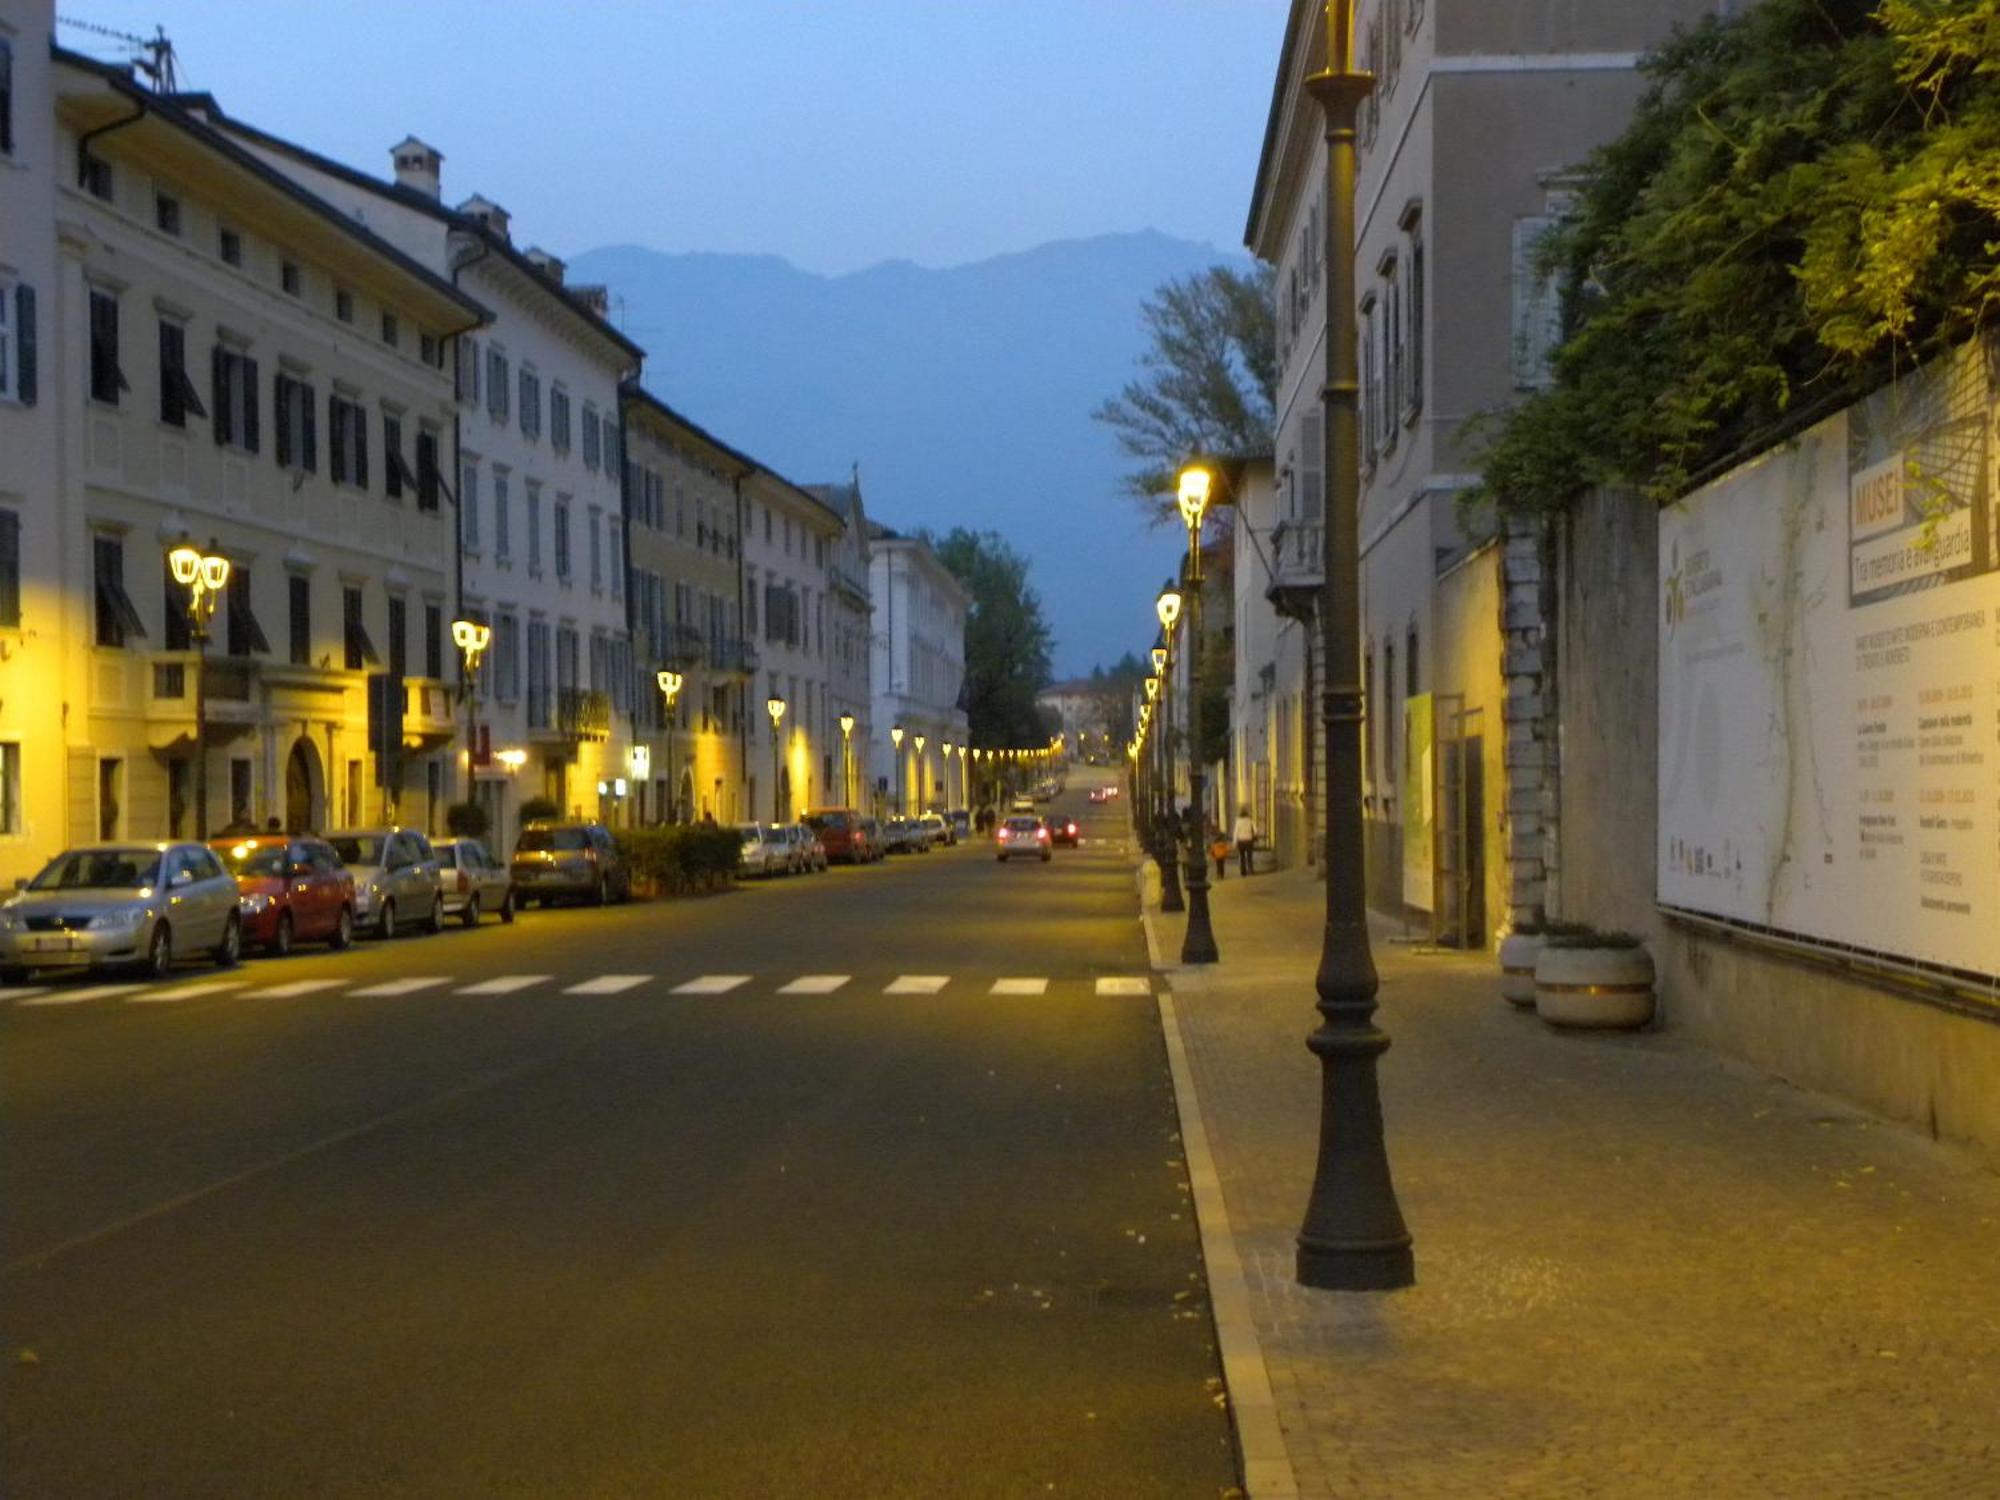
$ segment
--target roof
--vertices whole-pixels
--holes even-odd
[[[1268,191],[1277,166],[1276,159],[1282,119],[1288,99],[1287,85],[1290,61],[1298,41],[1301,27],[1306,18],[1319,19],[1321,6],[1302,0],[1292,0],[1276,70],[1266,126],[1244,232],[1244,244],[1255,253],[1258,225],[1264,211]]]
[[[620,388],[621,397],[625,402],[651,413],[670,425],[683,429],[698,441],[708,446],[741,468],[745,474],[755,471],[761,467],[755,459],[737,449],[701,426],[636,381],[627,381]]]

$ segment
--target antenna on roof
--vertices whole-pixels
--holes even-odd
[[[150,79],[156,93],[169,94],[180,92],[174,49],[162,26],[157,26],[154,37],[145,37],[65,16],[57,16],[57,24],[123,43],[133,56],[131,65]]]

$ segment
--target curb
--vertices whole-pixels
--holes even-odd
[[[1284,1437],[1239,1252],[1236,1246],[1186,1048],[1174,995],[1167,989],[1156,996],[1163,1039],[1166,1048],[1209,1291],[1211,1311],[1245,1487],[1249,1500],[1297,1500],[1301,1492]],[[1141,920],[1153,969],[1166,975],[1170,988],[1188,978],[1163,960],[1158,925],[1147,905],[1147,872],[1143,861],[1136,872]]]

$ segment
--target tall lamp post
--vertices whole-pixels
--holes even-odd
[[[893,767],[895,787],[895,814],[901,816],[904,812],[904,779],[901,747],[905,734],[904,728],[899,723],[890,729],[893,751]]]
[[[1189,748],[1190,805],[1186,822],[1188,920],[1181,955],[1182,964],[1215,963],[1219,956],[1210,920],[1206,844],[1206,773],[1200,684],[1203,642],[1201,531],[1213,480],[1212,470],[1194,463],[1181,472],[1177,502],[1189,536],[1187,623],[1185,646],[1188,664],[1187,705]]]
[[[852,770],[851,736],[856,720],[852,712],[843,712],[838,719],[843,738],[843,803],[851,807],[854,803],[854,794]]]
[[[480,662],[491,641],[492,629],[486,622],[464,616],[453,620],[451,627],[452,641],[461,654],[461,694],[465,702],[467,715],[466,786],[465,800],[472,803],[477,749],[477,676]]]
[[[774,823],[784,822],[782,809],[780,784],[782,750],[780,736],[780,725],[786,711],[787,704],[783,698],[773,695],[767,699],[766,707],[771,721],[773,748],[773,776],[772,789],[773,795]]]
[[[656,682],[664,700],[663,723],[666,743],[665,776],[668,792],[668,822],[679,823],[678,786],[675,770],[676,711],[678,696],[685,681],[681,673],[666,669],[656,671]]]
[[[1185,910],[1179,873],[1178,813],[1176,807],[1171,700],[1171,676],[1162,673],[1156,706],[1161,739],[1163,815],[1156,828],[1155,856],[1162,878],[1161,912],[1178,913]],[[1170,581],[1156,599],[1156,612],[1169,648],[1182,607],[1181,593]]]
[[[205,685],[205,664],[209,624],[222,590],[226,587],[232,567],[228,558],[219,553],[218,544],[212,540],[209,553],[184,542],[169,551],[168,562],[172,578],[189,590],[188,616],[197,654],[195,698],[196,736],[195,815],[197,840],[206,840],[209,834],[208,811],[208,739]]]
[[[926,788],[926,766],[923,754],[926,742],[926,736],[920,733],[913,736],[914,756],[913,755],[917,793],[917,813],[920,817],[928,800]]]
[[[1346,1290],[1391,1290],[1415,1283],[1412,1240],[1399,1208],[1386,1152],[1376,1067],[1390,1040],[1373,1022],[1379,985],[1366,926],[1365,867],[1361,805],[1361,739],[1364,702],[1359,669],[1358,538],[1358,376],[1354,279],[1356,119],[1374,79],[1355,63],[1355,0],[1325,0],[1325,69],[1305,81],[1324,112],[1328,222],[1324,240],[1326,295],[1323,468],[1329,486],[1319,613],[1324,674],[1326,917],[1315,987],[1322,1022],[1306,1043],[1321,1063],[1321,1116],[1315,1177],[1297,1243],[1296,1276],[1307,1287]]]

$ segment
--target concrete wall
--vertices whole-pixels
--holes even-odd
[[[1477,805],[1472,829],[1478,867],[1476,946],[1496,947],[1501,918],[1506,912],[1507,863],[1504,857],[1507,783],[1504,749],[1500,549],[1489,544],[1440,576],[1435,597],[1435,661],[1431,689],[1440,696],[1437,731],[1441,745],[1451,728],[1442,695],[1461,697],[1466,760],[1477,767]]]

